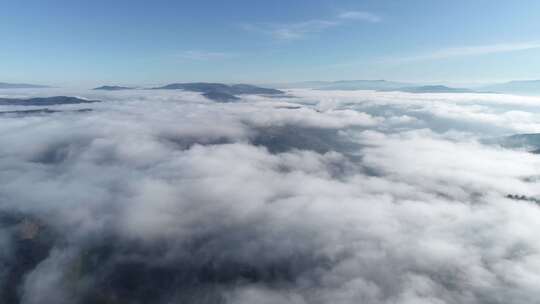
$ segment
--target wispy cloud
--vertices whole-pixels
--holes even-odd
[[[373,23],[382,21],[380,17],[372,13],[363,11],[345,11],[330,19],[314,19],[300,22],[279,24],[275,23],[263,24],[244,24],[243,27],[246,30],[262,33],[268,35],[277,40],[296,40],[304,38],[310,34],[319,33],[330,28],[341,26],[354,21],[360,21]]]
[[[464,57],[503,53],[540,49],[540,41],[530,41],[532,42],[508,43],[503,43],[480,45],[474,45],[443,48],[429,52],[423,52],[406,56],[383,56],[363,58],[358,58],[347,61],[337,62],[333,64],[321,65],[313,68],[317,70],[328,69],[341,69],[354,67],[356,68],[361,67],[366,69],[370,69],[384,65],[390,66],[411,63],[416,63]],[[507,79],[502,80],[498,79],[490,82],[507,81]]]
[[[378,16],[372,13],[364,11],[346,11],[338,15],[338,18],[348,20],[359,20],[371,22],[380,22],[381,18]]]
[[[212,60],[223,59],[228,58],[232,56],[232,54],[223,52],[214,52],[199,50],[187,50],[176,54],[176,57],[182,60],[191,61],[207,61]]]
[[[411,56],[384,59],[383,61],[387,63],[404,63],[411,62],[435,60],[459,57],[473,56],[490,54],[503,53],[535,49],[540,49],[540,42],[523,42],[519,43],[506,43],[483,45],[479,45],[455,47],[446,48]]]

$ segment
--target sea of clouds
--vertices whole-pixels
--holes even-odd
[[[238,103],[215,103],[197,94],[180,91],[142,90],[108,92],[44,89],[2,91],[0,97],[25,97],[61,94],[103,100],[96,104],[48,106],[52,110],[66,110],[55,114],[0,114],[0,302],[9,304],[134,303],[415,303],[536,303],[540,297],[540,206],[534,201],[508,199],[508,194],[535,197],[540,194],[540,156],[521,150],[512,150],[482,143],[484,139],[514,134],[540,132],[540,98],[493,94],[418,94],[391,92],[290,90],[287,97],[244,96]],[[2,112],[38,107],[0,106]],[[88,112],[70,111],[90,107]]]

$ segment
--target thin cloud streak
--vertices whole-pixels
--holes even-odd
[[[279,24],[272,23],[268,24],[245,24],[241,27],[247,31],[258,32],[270,36],[276,40],[286,41],[304,39],[310,34],[319,33],[330,28],[341,26],[354,21],[362,21],[372,23],[376,23],[381,21],[380,17],[372,13],[363,11],[348,11],[343,12],[331,19],[316,19],[293,23]]]
[[[354,60],[346,62],[342,62],[324,66],[323,68],[330,69],[345,68],[353,66],[363,66],[370,67],[373,65],[395,65],[420,62],[427,61],[431,61],[447,59],[459,57],[465,57],[483,55],[521,51],[540,49],[540,42],[524,42],[522,43],[503,43],[487,45],[478,45],[455,47],[450,47],[437,50],[430,53],[424,53],[415,55],[400,57],[367,58],[363,60]]]
[[[378,16],[372,13],[363,11],[347,11],[340,14],[339,14],[338,18],[348,20],[361,20],[371,22],[380,22],[382,19]]]
[[[482,55],[501,53],[505,53],[519,51],[536,49],[540,49],[540,42],[524,42],[522,43],[505,43],[485,45],[479,45],[455,47],[451,47],[437,50],[433,52],[413,56],[397,58],[388,58],[381,61],[386,63],[403,63],[434,60],[445,59],[457,57],[462,57]]]
[[[215,52],[200,50],[188,50],[175,54],[177,58],[188,61],[202,61],[217,60],[222,59],[229,58],[233,55],[232,54],[223,52]]]

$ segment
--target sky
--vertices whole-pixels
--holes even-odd
[[[540,78],[540,19],[536,17],[540,9],[540,2],[533,0],[514,1],[462,0],[450,1],[338,0],[255,1],[251,0],[145,1],[139,0],[95,1],[69,0],[35,0],[25,1],[3,0],[0,5],[0,36],[2,40],[0,51],[0,82],[25,82],[58,85],[123,84],[156,84],[184,81],[201,81],[275,83],[313,80],[382,79],[416,82],[478,83]]]

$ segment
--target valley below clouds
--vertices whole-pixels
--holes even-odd
[[[286,96],[243,95],[231,103],[214,102],[197,93],[160,90],[102,91],[49,89],[1,90],[2,98],[24,98],[65,95],[101,102],[46,105],[0,105],[0,217],[0,296],[7,304],[70,303],[382,303],[534,303],[540,296],[540,205],[540,155],[530,152],[540,148],[529,144],[507,147],[498,140],[516,134],[540,133],[540,97],[470,93],[422,94],[394,92],[289,89]]]

